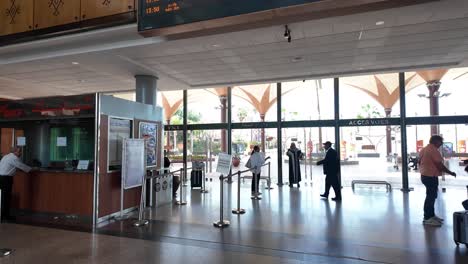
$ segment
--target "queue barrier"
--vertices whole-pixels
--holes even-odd
[[[267,184],[268,185],[264,188],[268,190],[274,189],[271,186],[271,166],[270,162],[267,163],[263,164],[262,167],[267,166],[268,168],[268,172],[267,176],[260,176],[260,180],[266,180]],[[241,177],[243,183],[244,181],[245,183],[245,179],[252,179],[253,176],[246,175]]]
[[[239,171],[230,174],[226,176],[220,175],[219,179],[220,183],[220,215],[219,220],[213,223],[214,227],[219,228],[224,228],[229,226],[230,222],[224,219],[224,180],[230,179],[237,174],[238,179],[237,194],[237,208],[233,209],[232,212],[234,214],[241,215],[245,213],[245,209],[240,208],[240,186],[243,173],[251,172],[251,169],[247,169],[243,171]],[[261,198],[258,193],[254,193],[251,197],[252,200],[260,200]],[[270,176],[270,162],[261,166],[268,166],[269,172],[268,179]],[[273,189],[267,187],[267,189]],[[253,182],[256,184],[256,181]],[[271,183],[271,179],[269,182]]]
[[[144,175],[143,178],[142,190],[141,193],[139,209],[138,220],[133,224],[136,228],[137,227],[148,225],[149,221],[148,219],[144,219],[144,211],[146,206],[145,202],[146,198],[146,181],[155,179],[159,179],[164,177],[166,176],[170,176],[174,177],[175,173],[179,172],[180,174],[181,180],[185,172],[184,171],[182,167],[181,169],[176,171],[155,175],[152,172],[151,175]],[[181,183],[180,188],[180,199],[175,203],[178,205],[184,205],[188,203],[182,199],[184,199],[184,195],[183,191],[184,187]],[[160,171],[165,169],[161,169],[158,171]]]

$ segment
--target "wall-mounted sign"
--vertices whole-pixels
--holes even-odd
[[[56,146],[59,147],[66,147],[67,145],[67,137],[57,137],[57,142]]]
[[[26,144],[26,138],[24,137],[17,137],[17,146],[25,146]]]
[[[110,171],[119,169],[122,163],[122,156],[123,140],[131,137],[131,133],[132,121],[127,119],[113,118],[112,116],[109,120],[108,150],[108,170]]]
[[[139,125],[139,138],[145,140],[146,148],[146,163],[148,167],[157,165],[156,164],[157,150],[157,124],[153,123],[144,122],[140,122]]]
[[[323,0],[265,0],[259,1],[219,0],[139,0],[139,31],[141,31],[167,27],[184,24],[240,15],[291,6],[304,4],[322,1]]]
[[[399,125],[399,121],[400,122],[398,118],[390,118],[386,119],[385,118],[381,119],[359,119],[341,120],[339,121],[341,126],[382,126]]]

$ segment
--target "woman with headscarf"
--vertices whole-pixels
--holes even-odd
[[[297,184],[297,187],[300,187],[301,176],[300,159],[304,158],[303,157],[303,154],[300,149],[296,148],[296,147],[295,143],[291,143],[290,147],[286,153],[286,154],[289,158],[289,186],[293,188],[293,184]]]

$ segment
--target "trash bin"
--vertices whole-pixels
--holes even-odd
[[[153,192],[152,199],[152,204],[156,207],[165,206],[163,205],[171,204],[173,199],[172,194],[173,176],[172,174],[168,174],[163,176],[155,178],[153,181],[152,192]]]

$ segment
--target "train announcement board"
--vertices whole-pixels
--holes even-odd
[[[279,8],[316,2],[324,0],[139,0],[139,31],[150,30],[197,22],[245,14],[269,10]]]

